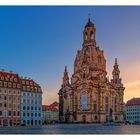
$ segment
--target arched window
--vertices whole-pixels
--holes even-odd
[[[75,111],[77,111],[77,96],[75,96]]]
[[[87,107],[87,95],[84,93],[83,92],[81,102],[82,106],[82,110],[85,111]]]
[[[90,38],[93,39],[94,39],[94,35],[92,30],[90,33]]]
[[[87,36],[87,32],[85,32],[85,39],[86,41],[88,37]]]
[[[105,97],[105,108],[107,114],[108,112],[108,97]]]
[[[114,101],[114,110],[116,113],[117,109],[117,98],[115,96]]]
[[[84,83],[82,83],[82,88],[85,89],[86,88],[86,84]]]

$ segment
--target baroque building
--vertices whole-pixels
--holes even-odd
[[[37,126],[42,125],[42,92],[41,88],[35,81],[21,77],[19,75],[12,72],[6,72],[3,70],[1,71],[0,72],[0,126],[6,126],[25,125],[32,125]]]
[[[20,80],[17,74],[10,73],[6,72],[5,73],[3,69],[1,72],[0,70],[0,126],[10,126],[19,125],[20,123],[20,98],[21,100],[20,91],[21,86],[20,84]]]
[[[21,85],[21,114],[20,123],[21,125],[32,126],[38,126],[42,125],[42,91],[40,85],[35,82],[35,81],[31,79],[27,79],[22,77],[20,77]]]
[[[102,123],[110,121],[119,122],[123,121],[123,105],[124,87],[121,81],[119,67],[116,58],[112,73],[113,77],[110,82],[107,76],[106,65],[106,61],[103,50],[102,51],[98,45],[97,47],[96,38],[96,29],[94,25],[89,18],[88,22],[85,27],[83,33],[83,42],[82,49],[77,51],[76,58],[74,64],[74,71],[71,78],[71,82],[70,83],[68,74],[66,66],[65,67],[62,86],[58,93],[59,97],[59,118],[60,122],[98,122]]]

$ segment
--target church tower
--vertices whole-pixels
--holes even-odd
[[[69,117],[69,115],[70,111],[69,113],[70,109],[70,98],[71,90],[71,86],[69,82],[69,78],[67,70],[67,67],[65,66],[64,74],[63,79],[62,86],[61,84],[61,89],[60,89],[58,94],[59,96],[59,118],[60,122],[68,122],[69,120],[70,115]]]
[[[121,82],[120,73],[119,66],[117,62],[117,58],[115,58],[115,61],[114,68],[112,72],[113,80],[112,78],[112,83],[116,85],[120,84],[119,85],[122,83]]]
[[[62,86],[64,87],[70,85],[69,80],[68,72],[67,71],[67,67],[65,66],[64,74],[63,78],[63,82]]]
[[[83,46],[87,47],[85,46],[92,46],[96,47],[96,28],[95,28],[93,23],[91,21],[89,17],[88,22],[87,24],[86,24],[84,32],[82,33],[84,34],[83,38],[84,36],[83,41],[84,39]]]
[[[117,94],[118,92],[119,98],[119,106],[118,110],[120,111],[120,121],[123,121],[124,115],[123,117],[124,113],[123,110],[124,112],[124,104],[123,99],[124,101],[123,97],[124,99],[124,89],[125,89],[122,83],[122,79],[120,77],[120,73],[119,66],[117,60],[117,58],[115,58],[115,63],[113,67],[114,67],[112,73],[113,80],[112,78],[111,82],[112,86],[113,84],[116,89]]]

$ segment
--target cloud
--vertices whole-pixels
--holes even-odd
[[[124,83],[125,90],[124,93],[124,101],[126,102],[130,99],[134,97],[137,97],[135,98],[140,97],[140,80],[137,80],[133,81]]]
[[[140,80],[134,80],[136,81],[128,82],[124,84],[126,88],[135,88],[140,87]]]

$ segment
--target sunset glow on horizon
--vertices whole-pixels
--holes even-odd
[[[139,56],[140,48],[140,7],[122,7],[94,6],[86,6],[82,7],[78,6],[64,6],[54,6],[32,7],[28,6],[12,7],[1,6],[0,9],[0,17],[1,21],[0,26],[0,48],[1,52],[0,59],[0,69],[12,70],[22,76],[30,77],[40,84],[43,90],[43,104],[49,104],[54,101],[58,101],[58,92],[61,87],[65,64],[68,67],[69,77],[71,77],[73,70],[73,66],[77,50],[82,48],[83,38],[83,31],[88,19],[89,12],[96,29],[96,36],[97,44],[104,52],[107,63],[107,72],[110,80],[112,77],[112,72],[115,59],[117,57],[119,66],[121,78],[125,88],[124,95],[124,102],[134,97],[140,97],[140,54]]]

